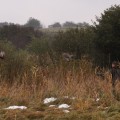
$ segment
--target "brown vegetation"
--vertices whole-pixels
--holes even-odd
[[[59,98],[58,100],[53,103],[57,105],[63,103],[70,104],[71,106],[70,113],[67,114],[66,119],[70,117],[71,120],[72,120],[72,117],[77,120],[77,117],[83,118],[78,115],[83,115],[83,114],[87,117],[85,120],[88,118],[92,119],[91,116],[93,114],[97,116],[96,112],[100,110],[105,111],[106,107],[110,107],[118,103],[114,98],[111,92],[112,91],[111,84],[111,77],[109,73],[110,72],[105,71],[105,78],[104,80],[100,78],[95,75],[95,70],[92,65],[91,61],[83,59],[79,61],[69,61],[71,62],[62,61],[56,66],[53,65],[44,67],[42,66],[32,66],[31,69],[24,71],[25,72],[21,76],[17,75],[17,77],[13,77],[14,79],[13,83],[12,84],[6,81],[5,78],[1,76],[0,90],[1,92],[0,97],[1,113],[2,117],[0,118],[3,118],[7,120],[20,119],[37,119],[39,118],[47,120],[49,119],[53,120],[54,119],[58,119],[56,118],[62,116],[61,120],[65,118],[64,114],[61,110],[53,108],[49,108],[48,106],[43,104],[43,99],[47,97],[55,97]],[[2,110],[6,107],[11,105],[24,105],[28,107],[28,109],[23,112],[24,111],[14,110]],[[63,99],[63,96],[75,97],[75,100],[71,100],[66,98]],[[117,86],[117,91],[119,91],[119,82]],[[100,117],[102,120],[102,117],[98,115],[96,119]],[[69,114],[70,116],[67,115]]]

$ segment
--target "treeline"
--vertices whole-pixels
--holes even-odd
[[[54,24],[48,25],[48,28],[84,28],[90,26],[89,24],[85,22],[81,23],[75,23],[71,21],[66,21],[66,22],[62,24],[59,22],[55,22]],[[26,23],[22,25],[16,24],[16,25],[26,27],[31,27],[38,30],[39,29],[40,29],[44,28],[41,22],[38,20],[34,18],[30,17]],[[15,25],[14,23],[2,22],[0,24],[0,28],[4,27],[5,26],[11,25]]]
[[[89,24],[85,22],[81,23],[75,23],[71,21],[66,21],[66,22],[62,24],[58,22],[57,22],[53,24],[48,26],[48,28],[85,28],[91,25],[89,25]]]
[[[40,22],[35,19],[31,18],[28,21],[24,26],[16,25],[12,24],[8,25],[4,25],[4,26],[0,28],[0,39],[2,44],[7,41],[11,42],[16,48],[23,51],[23,50],[30,54],[37,56],[37,60],[38,59],[40,64],[45,64],[45,61],[46,63],[49,58],[53,64],[60,57],[62,53],[67,53],[72,54],[74,55],[74,59],[81,59],[81,57],[86,56],[90,59],[92,59],[95,65],[108,66],[112,61],[116,60],[120,60],[120,6],[114,5],[116,6],[111,6],[110,8],[105,10],[104,13],[102,13],[100,18],[98,18],[96,23],[95,24],[91,26],[85,23],[79,25],[84,26],[79,29],[79,27],[73,28],[66,31],[60,31],[56,34],[52,35],[52,33],[48,34],[49,33],[44,33],[35,28],[42,28]],[[6,49],[8,48],[3,48],[1,44],[0,49]],[[10,55],[11,50],[7,50],[7,54],[8,52]],[[33,26],[33,24],[35,20],[38,21]],[[67,26],[68,22],[65,23],[64,26]],[[54,24],[58,25],[58,22]],[[34,28],[35,25],[36,27]]]

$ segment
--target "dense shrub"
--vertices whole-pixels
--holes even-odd
[[[65,52],[72,53],[76,54],[76,57],[79,58],[83,55],[87,54],[91,54],[93,53],[94,45],[93,41],[94,39],[95,34],[94,33],[91,27],[89,27],[85,29],[71,29],[65,32],[59,32],[57,36],[56,35],[56,39],[53,42],[53,47],[55,51],[60,52]]]
[[[9,42],[0,41],[0,46],[1,50],[5,51],[5,59],[1,60],[0,61],[0,71],[1,77],[5,78],[10,82],[12,82],[13,81],[15,77],[22,77],[23,74],[32,67],[32,60],[29,59],[29,55],[26,51],[20,50],[16,50],[14,46]]]
[[[26,45],[31,42],[32,38],[35,37],[40,38],[43,34],[42,32],[34,30],[32,27],[26,27],[18,25],[11,24],[13,25],[7,25],[1,28],[0,29],[0,39],[2,40],[6,39],[11,42],[17,47],[15,48],[25,48]]]

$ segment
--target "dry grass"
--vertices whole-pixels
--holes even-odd
[[[76,119],[86,120],[89,119],[101,119],[99,120],[105,119],[109,117],[102,113],[103,112],[104,112],[106,107],[110,107],[120,103],[113,97],[111,90],[112,92],[111,83],[111,77],[109,73],[105,71],[105,78],[104,80],[100,78],[95,75],[95,69],[92,68],[92,65],[90,61],[82,60],[81,61],[76,63],[74,62],[69,63],[61,62],[61,64],[57,66],[53,67],[43,67],[37,66],[32,68],[29,72],[25,72],[23,76],[17,77],[13,79],[15,79],[13,84],[11,84],[2,81],[7,81],[3,78],[1,78],[0,89],[1,92],[0,97],[0,109],[1,109],[0,113],[2,120],[23,120],[21,119],[30,120],[34,119],[45,120],[52,120],[63,119],[63,120],[67,119],[71,120]],[[43,99],[47,97],[56,97],[60,99],[53,103],[57,105],[63,103],[65,103],[70,104],[72,109],[71,108],[70,113],[65,115],[61,110],[53,108],[49,108],[48,106],[43,104]],[[2,109],[4,108],[11,105],[24,105],[28,107],[28,109],[24,111],[14,110],[9,110],[7,111]],[[77,98],[74,100],[66,99],[62,97],[64,96],[75,97]],[[119,119],[120,108],[114,115],[110,115],[115,117],[115,114]],[[119,92],[119,82],[116,87],[117,92]],[[96,102],[97,98],[100,98],[100,100]],[[21,80],[21,83],[17,82]],[[109,110],[108,112],[111,114]],[[107,115],[107,110],[106,113]]]

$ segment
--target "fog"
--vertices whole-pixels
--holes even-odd
[[[26,23],[29,17],[33,17],[41,21],[43,25],[47,26],[55,22],[59,22],[62,23],[66,21],[81,22],[87,22],[91,24],[92,23],[91,20],[95,21],[95,16],[100,16],[100,15],[105,9],[110,7],[111,5],[120,4],[120,0],[0,0],[0,22],[6,22],[4,21],[11,22],[22,24]]]

